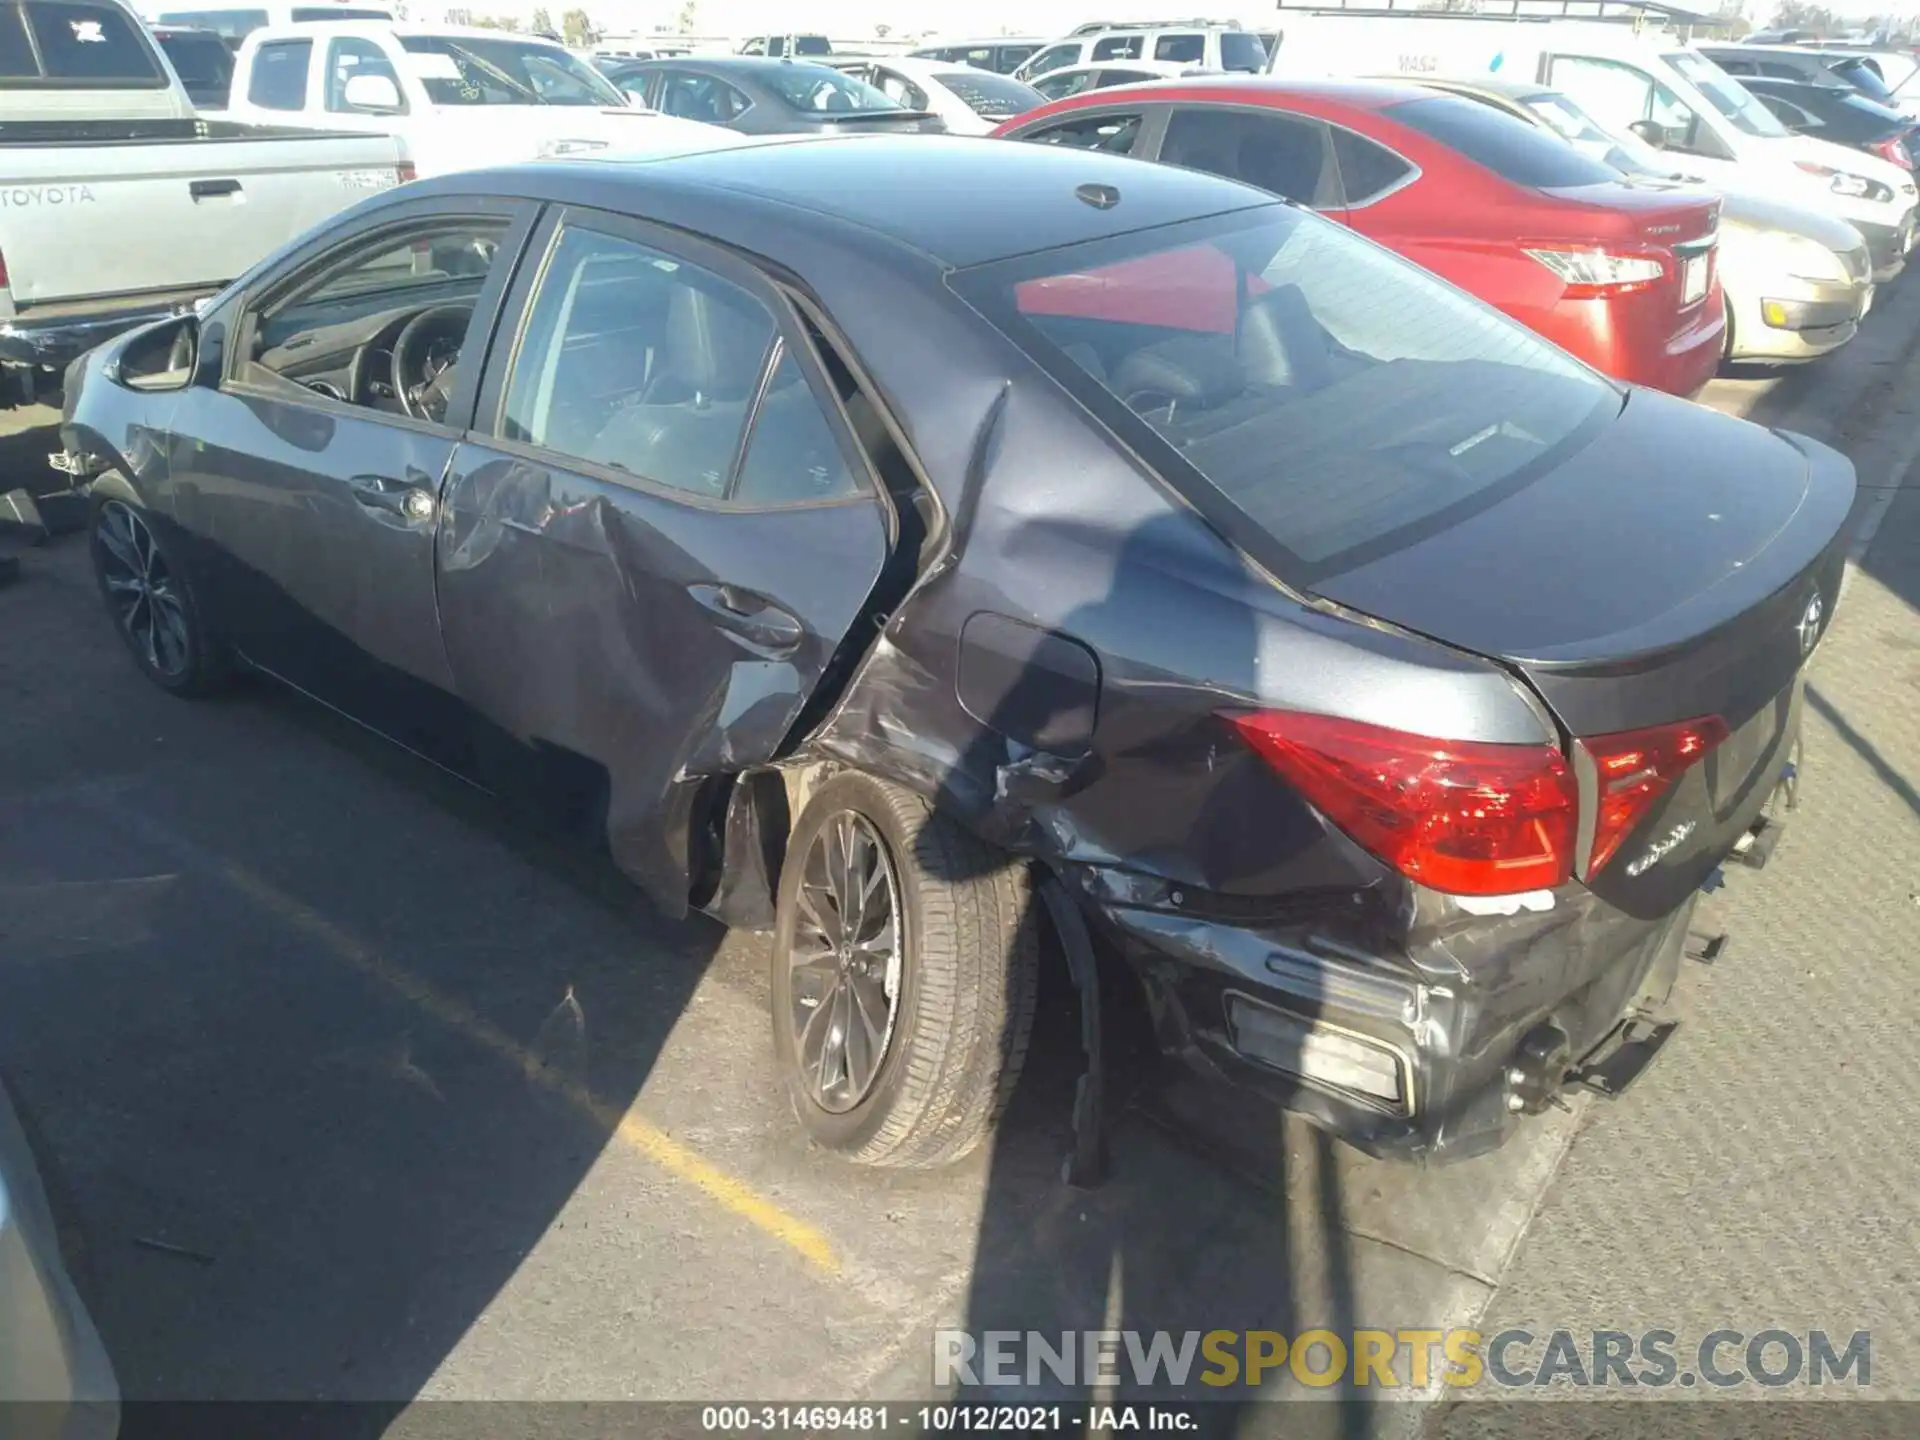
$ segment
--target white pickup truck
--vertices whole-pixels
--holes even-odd
[[[557,44],[530,36],[441,25],[349,21],[267,27],[249,33],[238,52],[227,114],[235,120],[398,134],[422,177],[480,166],[613,149],[628,153],[680,153],[744,143],[732,132],[634,105],[593,67]]]
[[[256,127],[198,117],[176,74],[140,20],[119,0],[7,0],[4,19],[33,38],[0,69],[0,385],[7,403],[26,403],[56,384],[68,361],[135,324],[171,313],[214,291],[308,228],[369,194],[412,178],[403,147],[389,136]]]

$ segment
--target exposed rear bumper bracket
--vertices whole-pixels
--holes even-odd
[[[1567,1077],[1568,1085],[1577,1085],[1609,1098],[1619,1098],[1647,1068],[1679,1026],[1677,1019],[1656,1022],[1630,1018],[1609,1034]]]

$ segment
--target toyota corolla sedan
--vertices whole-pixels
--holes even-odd
[[[1102,954],[1145,987],[1165,1052],[1210,1078],[1265,1093],[1371,1150],[1433,1157],[1484,1149],[1594,1066],[1640,1055],[1676,970],[1697,893],[1731,857],[1769,853],[1799,733],[1801,676],[1838,598],[1854,472],[1825,446],[1610,381],[1496,312],[1338,224],[1219,177],[1062,147],[875,137],[773,141],[673,160],[583,159],[441,177],[360,204],[240,279],[206,308],[99,349],[70,374],[62,464],[92,488],[92,551],[106,608],[138,668],[169,692],[200,696],[240,667],[280,680],[528,810],[592,836],[663,909],[772,930],[772,1038],[799,1118],[822,1145],[873,1164],[932,1165],[967,1152],[993,1125],[1025,1055],[1040,966]]]
[[[994,134],[1027,141],[1099,148],[1242,180],[1335,218],[1460,286],[1616,378],[1687,396],[1711,378],[1724,350],[1723,302],[1714,256],[1720,199],[1707,189],[1631,185],[1620,172],[1490,107],[1403,81],[1289,80],[1229,76],[1078,93],[1002,125]]]

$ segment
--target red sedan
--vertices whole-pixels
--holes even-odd
[[[1725,326],[1715,254],[1719,199],[1709,191],[1633,182],[1544,132],[1471,100],[1400,82],[1281,80],[1222,77],[1100,89],[1055,102],[999,127],[998,136],[1123,153],[1227,176],[1307,205],[1396,251],[1498,308],[1611,376],[1685,396],[1711,377],[1723,350]]]

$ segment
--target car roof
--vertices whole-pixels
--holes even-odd
[[[1210,175],[1077,148],[1018,144],[986,138],[867,134],[832,137],[779,137],[669,157],[603,155],[452,174],[410,186],[410,192],[521,194],[659,219],[745,248],[761,249],[773,227],[812,228],[825,239],[857,230],[868,244],[877,241],[955,269],[1196,218],[1280,204],[1261,192]],[[1118,204],[1096,204],[1075,194],[1090,184],[1118,191]]]
[[[1520,100],[1535,96],[1561,93],[1549,85],[1540,82],[1485,76],[1463,78],[1443,76],[1421,77],[1418,83],[1421,87],[1465,94],[1477,92]]]
[[[1436,91],[1409,80],[1292,79],[1225,73],[1184,77],[1178,91],[1186,98],[1204,103],[1258,104],[1295,99],[1329,102],[1360,110],[1379,110],[1407,101],[1432,98]],[[1116,87],[1088,94],[1117,97],[1133,87]],[[1114,68],[1133,68],[1126,62],[1117,62]]]
[[[686,55],[635,61],[636,66],[667,67],[682,69],[695,68],[742,76],[767,75],[797,68],[832,68],[823,62],[841,57],[833,55],[819,56],[780,57],[725,55]]]

